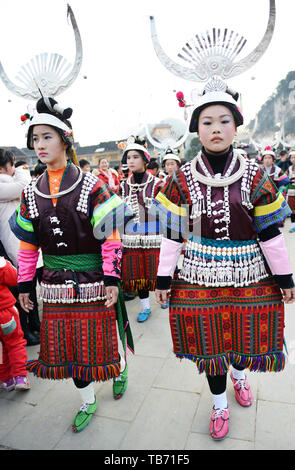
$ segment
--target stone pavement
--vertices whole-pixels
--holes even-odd
[[[140,324],[136,322],[139,305],[139,298],[126,303],[134,337],[136,356],[129,355],[129,384],[127,392],[121,400],[113,401],[111,382],[95,385],[98,407],[95,415],[90,424],[82,433],[73,434],[71,430],[71,420],[80,406],[80,397],[71,380],[58,382],[39,379],[30,374],[31,390],[24,392],[6,392],[0,389],[0,449],[41,450],[84,450],[195,450],[234,449],[238,450],[295,449],[295,304],[287,305],[285,334],[289,353],[288,362],[284,371],[280,373],[247,373],[254,397],[254,404],[248,409],[241,408],[235,400],[232,384],[228,379],[228,400],[231,414],[229,436],[224,440],[216,443],[209,437],[208,429],[212,403],[205,376],[198,374],[194,365],[188,360],[179,361],[173,356],[167,310],[160,309],[151,293],[152,315],[147,322]],[[295,234],[289,234],[290,222],[288,218],[284,229],[294,273],[295,269]],[[27,348],[29,359],[37,358],[39,346]]]

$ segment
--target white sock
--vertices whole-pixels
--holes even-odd
[[[223,409],[227,408],[227,400],[226,391],[218,395],[212,394],[213,399],[214,403],[214,409]]]
[[[150,309],[150,301],[148,296],[147,298],[141,299],[140,299],[142,311],[147,310],[145,309]]]
[[[126,364],[124,357],[121,355],[120,358],[120,372],[123,372],[125,368]]]
[[[80,388],[78,389],[80,393],[82,400],[83,403],[87,403],[92,404],[95,402],[95,397],[93,385],[91,382],[89,385],[83,388]]]
[[[234,379],[237,380],[242,380],[240,379],[244,380],[245,378],[245,372],[244,370],[240,370],[236,369],[232,366],[232,374]]]
[[[119,376],[116,377],[112,380],[116,381],[121,380],[121,376],[120,376],[121,374],[124,370],[126,366],[126,363],[124,358],[123,355],[120,355],[120,372]]]

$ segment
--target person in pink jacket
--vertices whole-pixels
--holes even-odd
[[[8,391],[17,390],[26,390],[30,388],[27,375],[25,364],[27,360],[26,345],[26,341],[20,323],[18,311],[14,305],[16,300],[9,290],[9,286],[15,286],[17,283],[17,270],[4,257],[0,257],[0,387]]]

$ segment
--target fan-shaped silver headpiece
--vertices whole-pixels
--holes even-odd
[[[161,141],[161,142],[153,138],[146,123],[145,128],[146,135],[148,139],[153,146],[162,150],[166,150],[168,148],[178,149],[186,140],[189,134],[189,123],[187,123],[184,135],[181,138],[177,139],[173,136],[166,137],[166,138]]]
[[[81,68],[83,54],[81,37],[75,17],[69,4],[67,7],[67,14],[70,18],[74,32],[76,45],[76,53],[75,62],[73,66],[62,56],[56,53],[43,53],[34,57],[29,63],[21,67],[16,78],[23,86],[18,86],[10,80],[5,71],[0,61],[0,76],[7,88],[16,95],[28,99],[36,101],[40,97],[40,93],[38,87],[44,96],[49,96],[53,97],[58,95],[70,87],[77,77]]]
[[[198,34],[184,45],[181,52],[178,56],[192,67],[185,67],[172,60],[164,51],[159,42],[157,36],[154,17],[150,16],[151,32],[152,40],[155,51],[162,64],[172,73],[184,79],[197,82],[203,82],[209,80],[212,75],[217,75],[225,80],[238,75],[244,72],[257,63],[269,45],[273,35],[274,30],[276,13],[275,0],[269,0],[269,18],[266,31],[262,39],[256,48],[248,55],[243,59],[236,62],[236,59],[246,44],[246,39],[242,36],[227,29],[219,29],[215,28],[202,34]]]

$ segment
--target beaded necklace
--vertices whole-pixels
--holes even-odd
[[[241,193],[242,205],[246,206],[248,210],[253,208],[250,198],[251,189],[253,178],[256,174],[259,166],[254,162],[248,160],[236,150],[234,150],[232,159],[227,171],[223,177],[220,173],[212,176],[208,170],[203,160],[201,150],[194,159],[183,166],[182,170],[186,178],[192,202],[192,209],[190,219],[198,219],[202,214],[206,214],[209,219],[213,216],[224,215],[220,218],[215,218],[214,222],[216,225],[215,232],[221,235],[218,239],[229,239],[230,212],[229,195],[229,188],[232,184],[241,179]],[[224,187],[224,195],[223,199],[216,202],[212,202],[211,197],[211,187]],[[206,203],[200,187],[199,183],[206,185]],[[204,174],[201,173],[195,168],[198,163]],[[238,170],[232,173],[238,160],[239,166]],[[221,209],[217,211],[214,206],[223,205]],[[223,227],[216,224],[226,223]]]
[[[131,207],[136,216],[133,220],[135,222],[139,222],[140,215],[139,217],[140,210],[138,196],[141,191],[145,205],[148,209],[151,207],[154,197],[154,192],[157,179],[152,176],[149,172],[148,176],[147,181],[142,183],[131,183],[132,173],[126,181],[129,189],[128,196],[125,192],[125,186],[123,182],[121,186],[122,190],[122,197],[126,204]],[[146,192],[148,185],[154,180],[151,197],[146,197]]]

